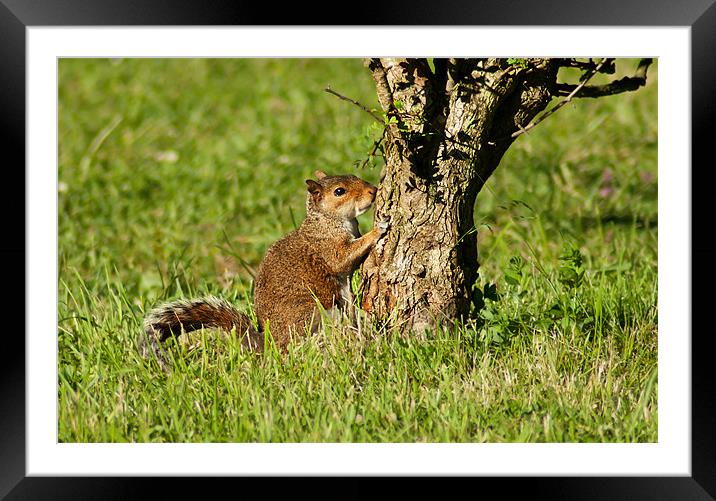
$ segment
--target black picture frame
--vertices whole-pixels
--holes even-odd
[[[500,497],[518,495],[536,499],[715,499],[716,493],[716,395],[711,364],[710,289],[697,285],[713,283],[716,245],[710,242],[711,208],[697,192],[710,189],[714,163],[710,146],[716,123],[716,0],[671,1],[667,0],[603,0],[599,2],[567,0],[536,1],[510,0],[429,2],[425,0],[387,0],[373,4],[355,4],[342,15],[339,6],[327,3],[308,6],[300,1],[286,5],[226,0],[203,2],[192,0],[157,1],[125,0],[0,0],[0,117],[7,192],[0,200],[6,225],[0,251],[10,273],[22,274],[5,287],[11,292],[3,304],[6,320],[14,320],[15,312],[23,311],[32,297],[25,297],[25,268],[13,264],[25,260],[25,218],[16,215],[25,204],[25,29],[34,26],[189,25],[276,25],[300,23],[314,25],[466,25],[691,26],[692,114],[692,255],[692,290],[681,291],[691,295],[692,355],[692,473],[690,477],[554,477],[434,479],[408,478],[379,487],[381,496],[400,494],[401,498],[428,492],[428,487],[446,492],[488,493],[494,488]],[[165,499],[196,490],[205,494],[229,488],[239,496],[251,491],[294,496],[303,489],[314,495],[325,492],[331,497],[369,497],[377,493],[367,478],[323,479],[287,479],[283,482],[241,478],[111,478],[25,477],[25,342],[14,322],[5,322],[0,400],[0,499],[120,499],[152,497],[157,489]],[[663,335],[685,335],[689,333],[659,333]]]

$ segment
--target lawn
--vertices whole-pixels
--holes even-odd
[[[657,399],[657,64],[650,68],[648,85],[636,92],[594,100],[578,98],[516,141],[477,199],[476,211],[484,308],[461,328],[439,329],[427,336],[402,336],[363,324],[358,331],[339,325],[292,344],[287,352],[258,356],[242,351],[237,342],[206,331],[193,338],[200,350],[183,343],[171,347],[175,367],[168,374],[139,356],[136,345],[145,312],[165,300],[209,294],[220,295],[250,313],[253,275],[268,246],[300,223],[304,213],[305,181],[316,168],[331,173],[352,173],[377,184],[381,160],[361,169],[376,136],[367,113],[323,91],[326,85],[370,107],[379,108],[370,73],[355,59],[65,59],[59,61],[58,429],[60,442],[656,442],[658,438]],[[619,73],[635,69],[636,61],[619,61]],[[372,211],[360,218],[362,231],[370,229]]]

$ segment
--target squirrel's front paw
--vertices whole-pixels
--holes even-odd
[[[391,225],[390,218],[386,217],[380,221],[377,221],[374,226],[378,231],[379,235],[381,236],[385,235],[388,231]]]

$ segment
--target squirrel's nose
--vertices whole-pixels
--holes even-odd
[[[371,187],[367,189],[367,192],[372,196],[370,197],[375,198],[377,192],[377,188],[371,186]]]

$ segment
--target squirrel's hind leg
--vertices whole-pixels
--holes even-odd
[[[297,306],[290,308],[286,308],[281,315],[263,322],[264,326],[268,325],[268,330],[276,346],[280,349],[285,351],[288,345],[292,339],[306,338],[307,331],[311,334],[315,333],[321,328],[322,324],[321,314],[315,306],[311,304],[310,308]]]

